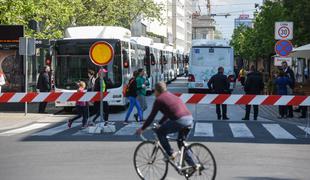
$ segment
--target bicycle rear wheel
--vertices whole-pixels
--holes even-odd
[[[168,162],[165,157],[164,152],[159,148],[155,146],[155,142],[150,141],[146,141],[141,143],[140,143],[135,150],[133,160],[135,169],[139,177],[144,180],[164,180],[167,174],[168,170]]]
[[[189,149],[193,155],[195,161],[197,161],[196,163],[200,164],[201,166],[200,170],[198,170],[189,178],[192,180],[215,180],[217,170],[215,158],[214,157],[210,150],[205,146],[202,144],[198,143],[194,143],[189,146]]]

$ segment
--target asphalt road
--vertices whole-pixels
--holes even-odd
[[[101,179],[112,180],[138,179],[133,167],[132,159],[135,148],[141,140],[132,133],[141,124],[133,123],[126,125],[122,124],[125,112],[121,111],[111,115],[111,119],[116,127],[116,132],[100,135],[91,135],[79,130],[79,122],[71,129],[67,129],[65,122],[40,122],[9,130],[0,131],[0,180],[28,179],[35,180],[65,180],[78,179],[97,180]],[[215,110],[213,106],[200,106],[188,105],[197,120],[188,140],[202,142],[211,149],[215,156],[218,166],[217,179],[223,180],[237,179],[242,180],[309,180],[310,174],[309,168],[310,162],[310,138],[304,138],[305,131],[300,127],[296,125],[283,123],[260,117],[258,121],[240,122],[245,110],[237,106],[229,106],[230,121],[215,121]],[[174,92],[186,92],[186,80],[178,80],[169,85],[169,89]],[[170,167],[167,179],[172,180],[184,179],[175,173],[174,169]],[[154,98],[149,96],[148,100],[150,107]]]

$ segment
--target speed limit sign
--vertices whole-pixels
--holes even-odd
[[[278,40],[289,40],[293,39],[293,22],[276,22],[275,25],[275,39]]]

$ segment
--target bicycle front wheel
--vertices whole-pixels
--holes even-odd
[[[134,153],[134,166],[137,173],[140,178],[144,180],[164,180],[167,174],[168,170],[168,162],[165,157],[164,153],[161,148],[157,147],[154,142],[150,141],[147,141],[140,143],[137,147]]]
[[[189,149],[193,155],[193,156],[197,162],[201,167],[192,175],[190,179],[193,180],[215,180],[217,168],[216,166],[216,162],[214,157],[210,150],[205,146],[202,144],[198,143],[194,143],[189,146]]]

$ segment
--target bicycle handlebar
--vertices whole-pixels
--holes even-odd
[[[155,131],[157,128],[158,130],[159,124],[155,123],[152,124],[154,125],[145,129],[146,130],[151,130]],[[140,133],[140,137],[143,141],[147,141],[148,139],[144,137],[143,132],[141,135]]]

